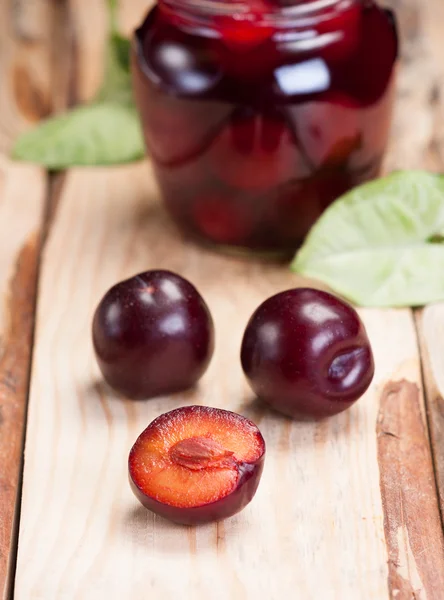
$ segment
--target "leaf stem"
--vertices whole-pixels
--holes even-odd
[[[108,0],[109,14],[110,18],[110,22],[111,34],[119,33],[118,32],[118,0]]]

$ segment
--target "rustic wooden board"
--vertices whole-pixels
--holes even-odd
[[[68,21],[69,13],[66,2],[57,0],[13,0],[0,2],[0,75],[2,84],[0,88],[0,152],[7,154],[18,134],[31,127],[42,118],[65,108],[67,101],[67,93],[70,83],[70,72],[72,52],[71,28]]]
[[[23,439],[29,378],[29,373],[37,274],[41,227],[45,202],[45,176],[38,168],[13,165],[0,156],[0,468],[0,598],[6,598],[11,571],[14,565],[16,504],[21,473]]]
[[[13,165],[0,154],[0,598],[6,598],[13,574],[15,562],[16,519],[18,514],[16,502],[19,498],[22,460],[22,450],[27,401],[40,240],[46,197],[46,173],[34,167]],[[62,59],[55,64],[53,60],[53,45],[58,39],[57,31],[64,17],[62,5],[40,0],[29,1],[0,2],[0,153],[8,152],[17,134],[61,105],[59,75],[65,63]]]
[[[398,123],[397,133],[404,131],[404,144],[399,143],[399,148],[403,147],[411,154],[418,152],[417,164],[421,164],[442,172],[444,168],[444,97],[443,92],[444,70],[444,47],[442,43],[442,25],[444,21],[444,4],[438,0],[422,3],[411,0],[404,11],[405,19],[405,32],[410,31],[409,42],[411,64],[405,69],[403,103],[402,111],[405,123]],[[434,457],[435,469],[439,490],[441,515],[444,515],[444,452],[443,448],[444,424],[444,403],[443,359],[444,338],[443,334],[444,308],[441,303],[416,312],[416,317],[422,358],[428,420]],[[410,115],[415,115],[415,128],[407,127]],[[414,156],[408,166],[415,166]],[[415,86],[415,81],[421,84]]]
[[[204,252],[182,240],[160,207],[146,164],[110,170],[72,171],[68,174],[43,261],[26,451],[24,491],[15,596],[16,600],[123,597],[194,598],[290,598],[296,588],[304,599],[365,599],[403,598],[439,599],[444,586],[443,540],[424,416],[415,328],[410,311],[362,311],[376,355],[377,375],[369,392],[353,410],[317,425],[295,423],[270,413],[254,400],[243,379],[238,358],[241,334],[251,312],[267,296],[298,282],[285,268],[242,261]],[[223,523],[196,528],[176,527],[139,507],[127,484],[126,454],[139,432],[157,415],[178,405],[203,403],[242,412],[259,424],[268,444],[266,468],[256,499],[243,513]],[[170,268],[193,280],[208,301],[216,321],[217,349],[211,368],[197,391],[143,403],[119,400],[101,384],[91,347],[90,328],[94,307],[110,284],[137,271],[154,267]],[[406,379],[407,390],[385,389],[386,383]]]
[[[386,162],[387,170],[424,168],[434,170],[442,170],[444,165],[444,157],[442,145],[444,140],[444,98],[442,94],[442,87],[444,79],[444,51],[442,43],[442,24],[444,20],[444,3],[440,0],[389,0],[380,3],[395,9],[399,25],[402,52],[397,85],[398,94],[395,106],[391,140]]]
[[[109,24],[109,15],[106,9],[107,0],[96,0],[92,3],[86,3],[82,0],[65,0],[69,8],[70,22],[75,42],[73,57],[75,64],[73,71],[73,90],[76,100],[80,102],[87,101],[94,97],[100,85],[103,73],[104,44]],[[119,25],[122,34],[130,37],[135,27],[148,11],[154,0],[127,0],[117,2]]]
[[[116,169],[74,170],[65,178],[49,241],[44,254],[27,439],[23,503],[15,597],[19,600],[130,598],[240,598],[350,600],[441,600],[444,588],[443,539],[424,408],[416,334],[411,311],[362,311],[376,353],[377,373],[371,389],[353,410],[317,425],[295,423],[270,413],[252,398],[241,373],[238,356],[241,335],[249,314],[266,296],[301,282],[282,267],[238,260],[203,252],[183,241],[158,204],[155,188],[146,164]],[[223,523],[197,528],[176,527],[139,507],[127,486],[126,455],[139,432],[158,414],[183,404],[203,403],[239,411],[259,423],[268,444],[267,466],[256,499],[243,513]],[[137,271],[154,267],[170,268],[187,276],[198,286],[211,307],[217,325],[217,351],[211,367],[197,391],[143,403],[118,399],[101,384],[90,343],[90,322],[95,305],[109,285]],[[436,16],[441,14],[440,0],[391,0],[400,13],[405,46],[388,168],[419,167],[441,168],[442,101],[438,92],[444,66]],[[103,35],[106,23],[102,0],[93,6],[78,0],[69,0],[76,61],[72,83],[75,97],[91,98],[100,80]],[[120,2],[123,29],[128,32],[143,10],[144,1]]]
[[[428,307],[416,314],[423,366],[423,372],[427,404],[428,418],[437,480],[439,491],[441,514],[444,515],[444,449],[443,445],[444,435],[444,354],[443,350],[444,338],[444,304],[439,303]]]

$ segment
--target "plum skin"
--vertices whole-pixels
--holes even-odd
[[[374,362],[371,347],[363,324],[354,308],[331,294],[310,288],[298,288],[282,292],[266,300],[253,314],[245,330],[241,348],[241,359],[242,367],[251,387],[257,396],[281,413],[296,419],[319,419],[334,415],[347,409],[364,394],[371,382],[374,374]]]
[[[214,352],[214,325],[209,309],[197,290],[189,281],[170,271],[162,270],[152,270],[137,275],[115,285],[104,295],[95,312],[92,329],[94,350],[103,377],[114,390],[123,395],[135,399],[142,399],[182,391],[193,387],[206,371]]]
[[[263,470],[265,454],[255,463],[240,463],[239,468],[240,476],[235,489],[228,495],[214,502],[194,507],[179,507],[157,501],[144,493],[131,476],[131,455],[129,462],[129,480],[132,491],[142,505],[156,514],[177,524],[188,525],[202,524],[226,519],[236,514],[245,508],[252,500],[257,490]]]

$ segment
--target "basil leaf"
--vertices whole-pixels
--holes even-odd
[[[436,301],[444,300],[444,204],[444,180],[442,176],[419,171],[393,173],[387,177],[363,185],[351,191],[335,202],[326,210],[312,229],[291,265],[292,270],[303,275],[323,281],[340,294],[359,305],[386,307],[419,306]]]
[[[135,107],[117,103],[105,102],[75,109],[70,112],[48,120],[35,129],[21,136],[14,147],[12,154],[13,158],[39,163],[50,169],[57,170],[72,166],[107,165],[129,162],[141,159],[144,154],[144,149],[141,130],[137,113]]]

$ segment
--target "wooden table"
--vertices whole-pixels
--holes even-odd
[[[42,117],[93,95],[101,78],[106,19],[103,0],[3,0],[0,9],[0,323],[0,597],[7,598],[14,588],[16,600],[188,599],[341,600],[442,600],[444,596],[444,542],[441,516],[444,506],[444,303],[419,310],[360,310],[376,353],[376,377],[368,393],[352,410],[316,425],[295,423],[271,413],[251,397],[237,359],[241,334],[251,312],[267,295],[302,283],[284,267],[239,260],[205,252],[181,238],[160,207],[147,163],[115,168],[76,169],[54,176],[35,166],[14,164],[5,157],[15,137]],[[255,501],[231,520],[198,528],[174,526],[138,506],[126,481],[127,452],[138,434],[155,416],[173,407],[200,402],[238,411],[257,421],[268,443],[267,465]],[[127,275],[153,267],[171,268],[191,279],[203,293],[215,315],[218,348],[211,366],[197,391],[142,403],[121,400],[109,394],[101,382],[91,349],[90,324],[95,305],[108,286]],[[440,0],[391,0],[400,18],[403,47],[396,111],[387,168],[444,169],[444,2]],[[121,28],[128,33],[146,8],[146,0],[121,1]],[[22,460],[25,437],[23,484]]]

